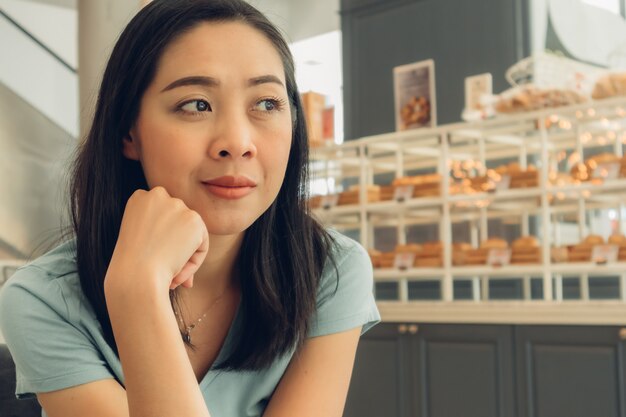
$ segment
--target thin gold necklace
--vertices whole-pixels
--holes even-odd
[[[192,340],[191,337],[191,333],[203,320],[211,309],[222,299],[226,292],[228,288],[227,287],[222,294],[217,297],[205,311],[199,319],[195,320],[192,324],[185,326],[185,324],[182,315],[177,311],[174,312],[180,324],[185,330],[181,331],[182,339],[187,343],[191,344]]]

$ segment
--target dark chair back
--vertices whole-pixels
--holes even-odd
[[[0,417],[42,417],[41,408],[36,398],[23,400],[18,400],[15,396],[15,366],[9,351],[5,344],[0,344]]]

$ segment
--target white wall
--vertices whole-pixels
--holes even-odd
[[[622,45],[626,47],[626,21],[619,15],[611,12],[605,8],[593,6],[591,0],[532,0],[531,4],[532,34],[532,50],[535,52],[544,50],[546,42],[546,32],[549,15],[555,31],[564,46],[571,55],[577,59],[603,66],[609,66],[609,55]]]
[[[0,82],[9,88],[52,121],[75,137],[78,133],[78,85],[76,75],[56,60],[47,52],[7,21],[0,17],[0,50],[2,54],[0,61]]]
[[[326,33],[335,31],[340,29],[339,5],[339,0],[246,0],[251,4],[267,15],[270,20],[284,31],[290,43],[298,41]]]
[[[77,52],[78,38],[78,31],[77,10],[73,9],[46,4],[21,0],[0,0],[0,8],[4,11],[66,62],[73,68],[77,68],[78,62]]]

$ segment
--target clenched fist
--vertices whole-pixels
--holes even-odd
[[[147,288],[163,291],[181,286],[189,287],[193,286],[193,276],[202,264],[208,252],[209,238],[206,227],[200,215],[187,207],[182,200],[171,197],[163,187],[158,186],[149,191],[141,190],[135,191],[126,204],[118,238],[105,279],[105,293],[143,292]]]

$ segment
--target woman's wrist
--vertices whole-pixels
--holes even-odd
[[[157,278],[158,272],[142,269],[143,270],[124,268],[125,269],[110,268],[106,275],[104,283],[104,293],[108,309],[110,314],[112,309],[121,308],[125,310],[138,308],[144,310],[156,307],[163,303],[169,306],[169,287],[165,284],[166,280]]]

